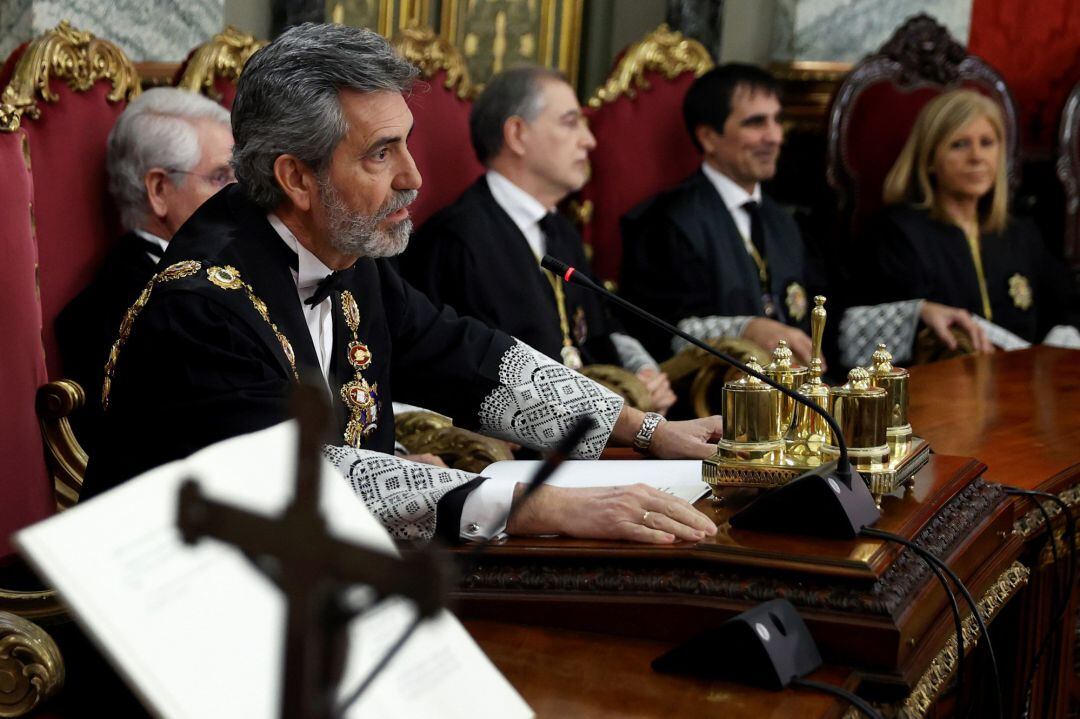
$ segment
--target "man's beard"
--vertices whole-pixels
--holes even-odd
[[[347,254],[375,258],[398,255],[406,248],[412,228],[412,221],[409,217],[387,228],[381,228],[380,224],[391,214],[409,205],[417,196],[417,190],[395,191],[375,214],[370,216],[351,211],[344,202],[341,196],[326,178],[320,180],[320,193],[327,220],[330,244],[336,249]]]

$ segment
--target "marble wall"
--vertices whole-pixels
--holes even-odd
[[[868,54],[875,52],[908,17],[921,12],[931,15],[944,25],[961,45],[966,45],[969,34],[973,0],[776,0],[772,40],[771,60],[779,62],[806,61],[830,61],[855,62]]]
[[[0,0],[0,59],[21,43],[54,27],[62,20],[67,20],[77,29],[86,30],[115,43],[134,61],[180,61],[194,47],[219,32],[224,26],[224,0]]]

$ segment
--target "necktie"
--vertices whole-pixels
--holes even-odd
[[[538,225],[545,238],[548,242],[544,243],[550,248],[553,240],[559,236],[559,225],[555,213],[549,212],[544,217],[539,220]]]
[[[149,241],[144,238],[140,238],[143,246],[143,250],[157,260],[160,260],[163,255],[163,250],[157,243]]]
[[[764,230],[760,214],[760,208],[756,201],[751,200],[743,204],[742,207],[747,213],[750,219],[751,235],[751,242],[761,259],[765,262],[766,256]]]

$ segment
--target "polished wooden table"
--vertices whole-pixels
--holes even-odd
[[[469,574],[460,612],[483,646],[542,716],[619,716],[622,691],[606,692],[589,689],[608,682],[617,657],[625,658],[634,689],[637,716],[661,716],[680,701],[703,701],[714,691],[703,683],[671,687],[672,678],[649,673],[646,661],[684,637],[773,596],[786,596],[796,604],[821,647],[828,675],[850,685],[854,666],[860,693],[884,704],[926,710],[948,689],[951,618],[942,592],[917,560],[875,540],[834,541],[731,530],[724,518],[744,500],[736,493],[723,505],[704,502],[723,530],[716,539],[696,545],[655,548],[612,543],[517,538],[506,543]],[[936,453],[907,490],[884,498],[881,526],[916,540],[947,560],[994,616],[1009,604],[1008,616],[996,625],[998,656],[1030,655],[1046,621],[1026,621],[1048,611],[1043,547],[1035,532],[1018,531],[1033,506],[1004,496],[997,482],[1066,494],[1075,487],[1080,461],[1080,353],[1038,348],[1021,352],[953,360],[913,370],[910,414],[916,434],[929,440]],[[839,709],[842,703],[785,693],[764,693],[773,701],[825,701],[807,708],[811,717]],[[1072,649],[1043,661],[1063,673]],[[1037,592],[1024,589],[1029,565],[1038,570]],[[1025,667],[1006,668],[1006,682],[1018,683]],[[562,695],[578,697],[571,712],[560,711]],[[1051,716],[1064,705],[1059,697],[1041,715]]]

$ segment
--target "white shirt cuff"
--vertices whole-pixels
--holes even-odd
[[[518,481],[506,479],[502,480],[487,478],[470,492],[463,505],[461,514],[459,531],[461,540],[476,542],[494,538],[504,533],[514,494]]]

